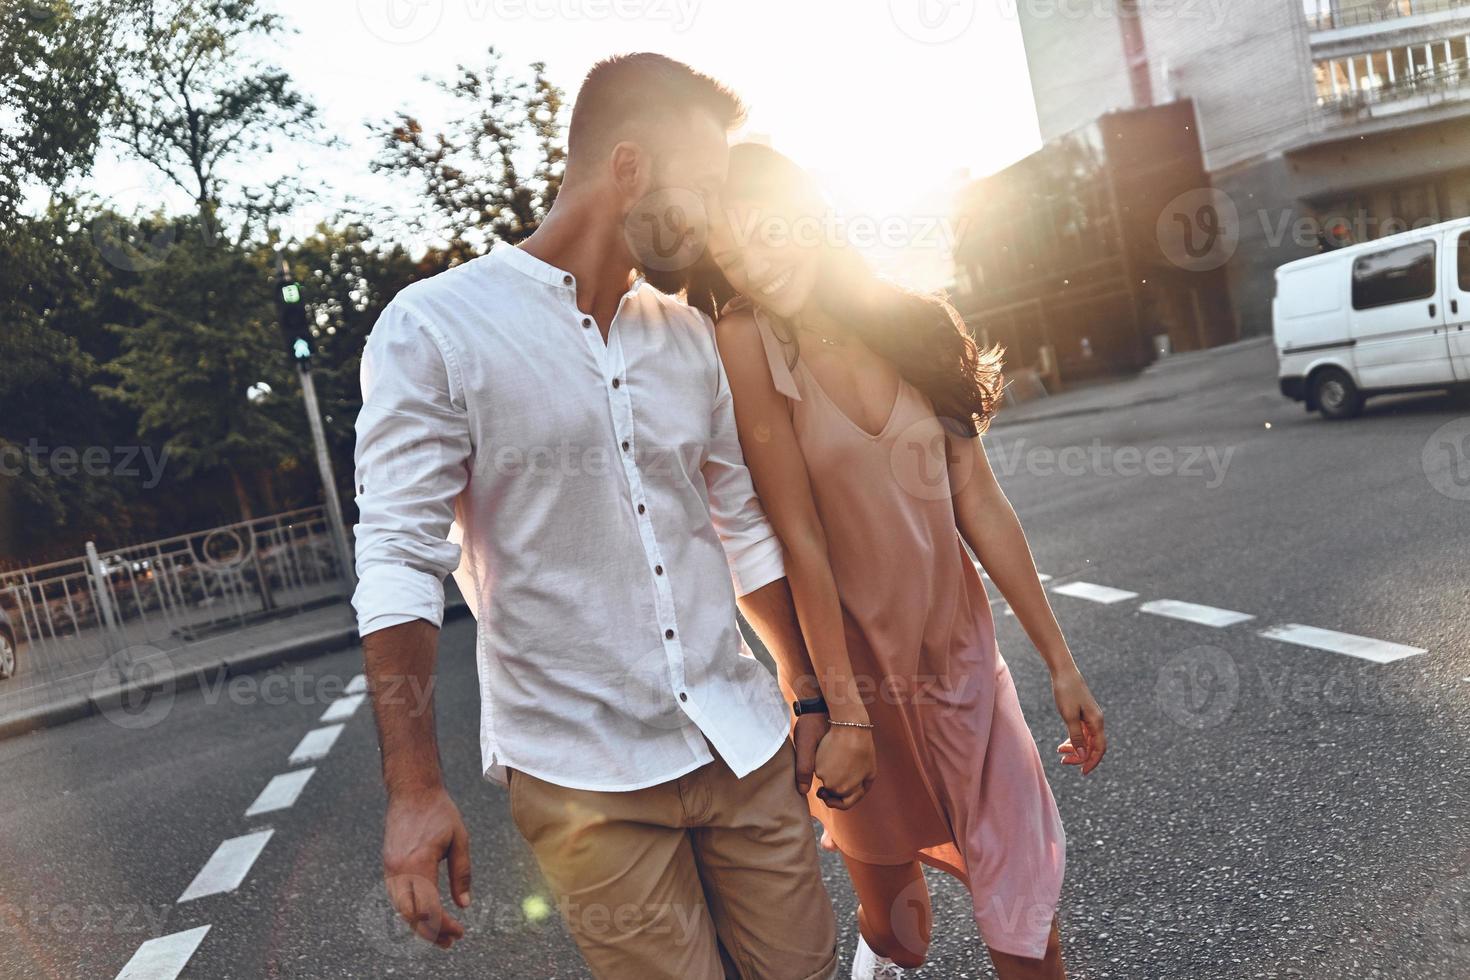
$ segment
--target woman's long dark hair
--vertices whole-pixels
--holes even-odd
[[[825,243],[813,301],[845,331],[851,332],[867,347],[894,366],[902,378],[929,398],[938,418],[954,420],[965,432],[984,433],[995,411],[1001,388],[1002,350],[998,347],[981,350],[952,306],[938,296],[913,291],[876,276],[852,246],[842,242]],[[814,181],[788,158],[762,144],[740,144],[732,148],[725,201],[750,204],[819,217],[825,205]],[[737,293],[706,252],[690,275],[687,294],[690,303],[715,319]],[[799,352],[798,332],[780,323],[781,339],[789,346],[792,367]]]

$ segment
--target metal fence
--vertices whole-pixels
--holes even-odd
[[[1464,0],[1347,0],[1315,0],[1304,5],[1310,30],[1323,30],[1354,26],[1470,7]]]
[[[69,560],[0,573],[0,603],[19,642],[16,675],[0,683],[0,694],[84,676],[98,670],[117,652],[142,646],[167,651],[278,616],[342,601],[347,585],[324,508],[314,507],[104,552],[88,544],[86,554]]]

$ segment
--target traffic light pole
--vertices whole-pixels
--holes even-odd
[[[349,596],[355,590],[357,582],[353,555],[340,504],[333,467],[328,450],[312,373],[307,363],[301,362],[298,371],[317,462],[324,488],[324,496],[332,535],[335,542]]]

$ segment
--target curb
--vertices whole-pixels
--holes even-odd
[[[1070,409],[1062,409],[1050,413],[1031,415],[1024,418],[1013,418],[1008,421],[1004,419],[1004,408],[996,415],[991,429],[999,428],[1009,425],[1020,425],[1035,422],[1097,414],[1170,401],[1181,397],[1191,392],[1178,392],[1168,394],[1151,396],[1131,401]]]
[[[316,632],[287,643],[249,649],[176,669],[153,682],[150,686],[171,685],[174,692],[188,691],[198,687],[208,678],[238,676],[339,651],[359,643],[358,630],[353,626]],[[0,720],[0,740],[59,726],[97,714],[116,704],[126,695],[144,691],[140,685],[113,687],[99,691],[91,690]],[[469,604],[461,602],[447,604],[443,615],[445,624],[470,614]]]

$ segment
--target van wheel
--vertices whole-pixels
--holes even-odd
[[[1340,420],[1356,417],[1361,411],[1364,399],[1360,391],[1346,372],[1336,368],[1326,368],[1314,377],[1312,387],[1312,399],[1325,419]]]

